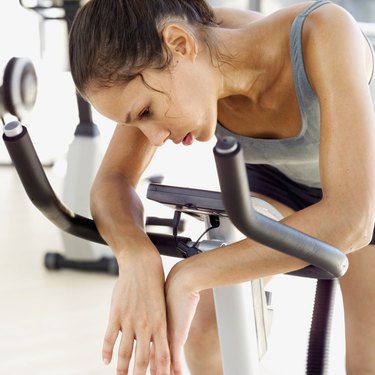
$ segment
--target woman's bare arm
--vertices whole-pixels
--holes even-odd
[[[154,154],[156,148],[150,144],[146,137],[136,128],[118,125],[114,133],[96,177],[91,192],[91,212],[100,232],[117,256],[122,252],[131,250],[133,246],[127,246],[135,237],[144,236],[143,225],[143,206],[135,190],[141,176]]]
[[[119,266],[119,276],[113,291],[109,321],[104,339],[102,354],[104,363],[108,364],[112,360],[114,347],[119,335],[121,335],[118,352],[117,371],[123,373],[127,373],[134,349],[134,372],[145,373],[150,360],[152,367],[165,374],[169,374],[169,351],[167,335],[165,297],[164,292],[164,273],[160,255],[144,231],[143,224],[143,206],[135,190],[137,184],[143,172],[149,163],[155,151],[145,136],[136,128],[118,125],[109,146],[92,188],[91,197],[92,214],[100,232],[115,253]],[[153,355],[149,352],[152,341]]]

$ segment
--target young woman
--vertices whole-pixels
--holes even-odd
[[[265,17],[256,12],[225,9],[211,9],[204,0],[91,0],[81,10],[75,20],[70,37],[71,70],[78,92],[91,103],[96,110],[118,124],[92,189],[92,213],[101,233],[116,254],[120,272],[113,294],[110,318],[103,345],[103,359],[106,364],[111,361],[116,340],[121,331],[118,358],[118,374],[127,374],[135,343],[134,374],[144,374],[149,363],[153,374],[182,374],[181,356],[183,347],[191,374],[222,374],[211,289],[215,287],[291,271],[307,266],[304,262],[272,250],[249,239],[179,262],[170,272],[165,282],[160,256],[144,231],[142,205],[134,189],[157,148],[169,140],[189,147],[194,141],[207,141],[216,135],[232,134],[240,140],[244,149],[252,190],[283,213],[285,223],[331,244],[349,254],[350,269],[340,281],[344,300],[346,329],[347,374],[375,374],[375,252],[372,244],[375,210],[375,121],[370,89],[374,67],[372,48],[354,20],[344,9],[327,1],[300,3]]]

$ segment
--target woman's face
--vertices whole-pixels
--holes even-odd
[[[175,144],[181,143],[189,146],[195,139],[199,141],[208,141],[214,134],[217,118],[217,108],[218,92],[215,71],[210,64],[202,59],[190,60],[182,58],[172,60],[172,69],[163,71],[147,69],[142,73],[145,83],[143,82],[142,77],[137,77],[126,85],[116,86],[99,90],[89,90],[88,95],[90,102],[97,111],[106,117],[122,125],[136,127],[148,138],[151,144],[161,146],[168,140],[172,140]]]

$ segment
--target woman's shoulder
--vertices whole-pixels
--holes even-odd
[[[296,17],[300,14],[316,1],[308,1],[282,8],[271,13],[267,14],[250,10],[229,8],[223,7],[214,8],[215,15],[221,27],[230,29],[243,28],[255,31],[252,27],[255,23],[260,26],[259,30],[263,33],[268,31],[272,32],[284,29],[289,32],[291,25]],[[342,8],[332,3],[328,3],[314,11],[314,16],[315,22],[324,22],[325,20],[333,15],[347,12]],[[278,33],[275,33],[275,39],[278,39]]]
[[[303,45],[308,45],[311,40],[313,44],[319,42],[333,45],[338,44],[346,45],[346,39],[351,39],[356,38],[359,43],[362,42],[366,50],[368,46],[363,35],[359,31],[359,25],[350,13],[345,9],[339,5],[329,2],[325,2],[312,9],[307,13],[303,28]],[[288,37],[293,23],[295,19],[311,6],[317,3],[316,1],[308,1],[283,8],[262,18],[260,22],[263,26],[260,29],[267,35],[274,35],[276,40],[280,34],[280,38]]]
[[[235,28],[242,27],[248,25],[257,20],[264,18],[264,16],[262,13],[250,10],[229,8],[223,7],[214,8],[215,15],[221,27],[230,29],[231,28]]]
[[[269,14],[265,14],[251,10],[220,7],[214,8],[215,15],[221,27],[227,28],[229,29],[250,26],[253,22],[262,21],[266,24],[285,24],[289,26],[293,20],[307,8],[317,1],[308,1],[301,3],[295,4],[278,10]],[[350,22],[348,18],[349,13],[341,7],[333,3],[327,3],[314,10],[309,18],[313,18],[315,22],[326,22],[327,19],[332,21],[332,17],[338,17],[340,22],[346,18],[346,22]]]
[[[309,13],[307,18],[311,23],[315,23],[318,27],[323,24],[326,26],[335,28],[337,24],[344,23],[349,24],[355,24],[356,22],[349,12],[339,5],[328,1],[316,7]],[[255,12],[249,12],[249,23],[261,19],[264,23],[275,24],[281,24],[290,25],[294,20],[298,16],[311,6],[320,2],[314,1],[306,1],[282,8],[266,15]]]

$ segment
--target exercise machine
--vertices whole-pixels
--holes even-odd
[[[318,279],[316,297],[310,334],[309,347],[306,371],[308,375],[325,373],[327,366],[326,350],[328,345],[330,315],[332,311],[334,289],[336,284],[335,279],[345,274],[348,266],[348,259],[342,252],[328,244],[285,225],[279,222],[280,216],[273,207],[258,199],[250,197],[242,151],[240,145],[234,138],[226,137],[217,142],[214,151],[221,192],[217,192],[158,184],[150,184],[147,194],[148,198],[174,208],[175,212],[173,219],[174,229],[172,234],[147,233],[161,255],[171,256],[183,259],[223,246],[246,236],[283,253],[302,259],[312,265],[290,274]],[[265,291],[261,279],[214,289],[214,296],[224,371],[224,375],[258,375],[261,357],[267,349],[267,335],[269,296]],[[35,206],[54,224],[63,231],[91,242],[105,243],[92,219],[75,213],[58,198],[51,187],[28,134],[26,127],[16,121],[7,124],[4,128],[3,138],[26,192]],[[206,224],[207,240],[193,240],[178,233],[178,225],[182,213],[194,216]]]
[[[63,200],[78,213],[85,216],[90,215],[89,202],[89,191],[104,154],[104,148],[98,126],[94,123],[90,104],[77,95],[77,101],[79,122],[75,130],[73,139],[67,151],[67,168],[63,186]],[[44,264],[47,269],[53,269],[68,268],[81,270],[112,273],[117,275],[118,269],[116,260],[108,247],[98,243],[85,241],[62,230],[61,234],[64,252],[62,253],[50,251],[45,254]],[[48,47],[45,36],[45,22],[64,22],[68,33],[75,15],[81,5],[80,0],[19,0],[21,6],[38,14],[41,18],[40,27],[41,51],[42,58]]]
[[[0,116],[5,125],[4,115],[8,114],[12,115],[20,120],[24,118],[24,116],[32,110],[36,101],[37,95],[37,75],[32,61],[27,58],[17,57],[13,57],[8,62],[4,70],[2,84],[0,87]]]

